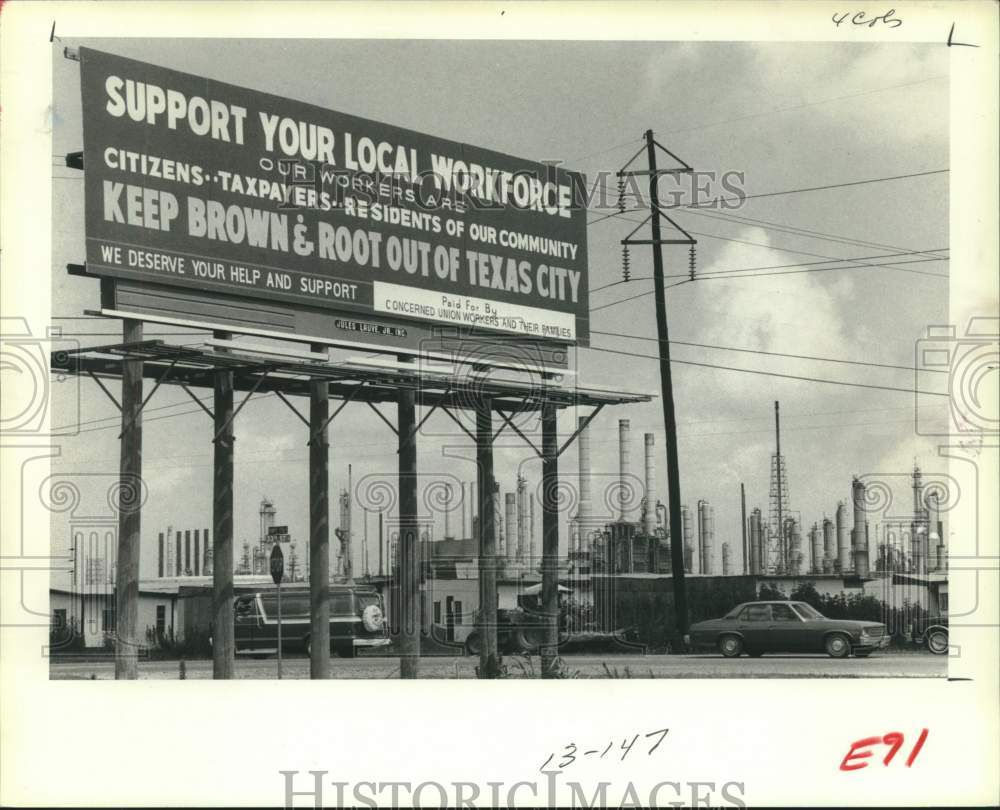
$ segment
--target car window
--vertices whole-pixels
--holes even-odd
[[[796,622],[800,621],[798,616],[789,605],[771,605],[773,621],[792,621]]]
[[[771,617],[771,605],[751,605],[746,607],[740,617],[742,621],[759,622],[763,622],[770,621]]]
[[[252,615],[254,606],[252,597],[243,597],[236,600],[235,611],[237,616],[246,617]]]
[[[336,616],[353,615],[353,602],[351,593],[333,593],[330,599],[330,612],[331,616]]]
[[[822,614],[810,605],[806,603],[795,603],[791,606],[802,616],[807,620],[821,619],[825,618]]]

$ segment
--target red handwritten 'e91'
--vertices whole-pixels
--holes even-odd
[[[897,732],[890,732],[882,736],[867,737],[853,742],[840,765],[840,770],[847,771],[862,769],[868,766],[866,759],[872,756],[871,747],[879,744],[886,745],[889,749],[883,760],[883,765],[888,766],[904,743],[904,734]],[[924,744],[929,732],[925,727],[921,732],[913,748],[906,761],[906,767],[912,766]]]

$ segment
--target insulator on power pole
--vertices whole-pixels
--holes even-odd
[[[625,213],[625,202],[624,198],[625,182],[623,177],[619,177],[618,182],[618,189],[617,206],[620,213]]]
[[[628,245],[624,245],[622,251],[622,260],[623,280],[626,282],[630,281],[630,258]]]
[[[695,245],[692,244],[689,249],[689,278],[693,281],[695,277],[696,261],[696,250]]]

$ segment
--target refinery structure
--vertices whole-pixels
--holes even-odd
[[[681,505],[683,575],[695,589],[716,589],[731,581],[755,596],[763,585],[788,593],[805,582],[828,595],[849,592],[876,596],[889,608],[906,603],[934,613],[947,609],[947,547],[941,500],[948,495],[936,482],[926,483],[916,463],[911,473],[912,512],[892,517],[872,510],[879,497],[860,476],[850,482],[850,498],[831,501],[829,513],[804,516],[788,498],[795,472],[781,453],[777,403],[768,506],[733,498],[728,508],[742,508],[741,532],[721,535],[716,529],[716,504],[702,496]],[[672,592],[674,584],[667,502],[657,485],[657,449],[654,433],[643,433],[641,465],[636,457],[630,419],[619,419],[617,476],[596,493],[589,424],[583,417],[578,422],[578,470],[561,540],[557,577],[573,603],[585,611],[589,628],[611,632],[619,628],[622,601],[649,592]],[[438,482],[433,514],[421,523],[418,547],[422,621],[426,635],[439,625],[442,637],[459,640],[477,621],[481,561],[475,481]],[[372,584],[382,592],[391,614],[400,563],[398,520],[394,514],[357,506],[349,471],[348,486],[338,492],[339,513],[329,571],[330,583]],[[213,546],[209,528],[168,526],[156,533],[156,579],[142,581],[140,599],[171,600],[171,610],[157,602],[157,622],[178,636],[196,629],[205,611],[178,607],[209,596],[213,570]],[[492,494],[499,607],[516,608],[519,597],[542,582],[541,527],[536,512],[540,494],[536,483],[519,474],[505,487],[495,479]],[[274,500],[263,494],[258,507],[258,536],[241,540],[233,563],[237,591],[271,588],[268,564],[273,546],[281,545],[288,583],[307,583],[310,577],[308,540],[293,537]],[[70,614],[101,617],[113,600],[114,544],[81,536],[74,538]],[[100,644],[103,632],[93,624],[87,643]]]

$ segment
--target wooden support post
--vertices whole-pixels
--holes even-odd
[[[413,680],[419,676],[420,635],[422,631],[422,622],[420,592],[420,566],[417,494],[417,458],[415,391],[411,388],[401,387],[398,392],[398,409],[397,428],[398,436],[399,522],[399,571],[400,619],[400,678]]]
[[[496,545],[494,502],[494,482],[492,434],[492,399],[488,397],[479,397],[476,410],[476,431],[479,516],[479,631],[481,643],[479,677],[488,679],[498,677],[500,663],[498,649],[497,626]]]
[[[542,512],[543,532],[542,555],[542,607],[546,624],[544,642],[541,647],[541,673],[543,678],[554,678],[558,672],[559,615],[558,576],[558,554],[559,536],[558,513],[558,459],[557,422],[555,406],[547,402],[542,407]]]
[[[329,499],[329,444],[328,440],[329,384],[326,380],[314,379],[310,381],[309,497],[310,503],[310,536],[309,544],[310,566],[310,678],[315,679],[328,679],[330,670]]]
[[[142,431],[141,416],[143,369],[143,360],[123,360],[122,368],[121,426],[119,501],[119,520],[115,588],[115,679],[137,679],[137,670],[138,640],[137,632],[142,486]],[[139,321],[127,319],[123,321],[123,343],[137,343],[143,340],[143,324]]]
[[[233,371],[218,368],[214,373],[214,457],[213,524],[214,541],[213,566],[213,679],[232,679],[235,671],[233,556],[233,485],[234,473],[233,388]],[[216,338],[227,339],[231,337],[228,333],[215,333]]]

